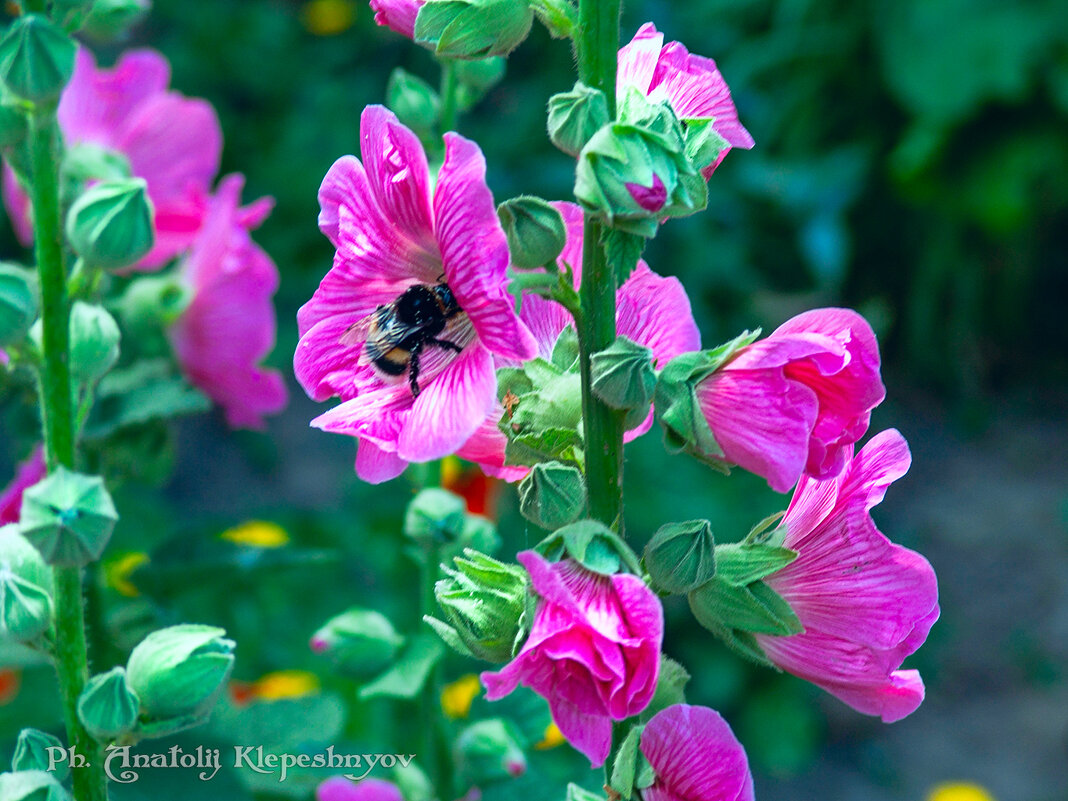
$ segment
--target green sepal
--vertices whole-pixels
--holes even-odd
[[[104,376],[118,361],[121,336],[118,324],[109,312],[101,306],[75,301],[71,307],[70,318],[70,368],[72,379],[81,383],[93,382]]]
[[[458,106],[461,111],[469,110],[503,79],[506,71],[506,59],[500,56],[493,56],[489,58],[460,60],[455,62],[454,67],[459,86],[458,97]]]
[[[4,801],[71,801],[71,797],[59,782],[55,774],[41,770],[30,770],[0,774],[0,798]]]
[[[604,575],[612,575],[620,572],[623,567],[632,574],[641,575],[641,569],[637,557],[630,548],[620,537],[597,520],[581,520],[559,529],[548,536],[535,546],[535,550],[550,561],[558,561],[569,556],[591,571]]]
[[[573,38],[575,29],[578,24],[577,7],[567,0],[531,0],[531,6],[536,16],[545,26],[552,37],[562,39]]]
[[[635,725],[630,728],[615,754],[608,785],[611,789],[628,801],[633,795],[638,760],[640,755],[639,748],[640,737],[644,727],[640,725]]]
[[[90,266],[108,269],[120,269],[136,263],[153,248],[155,239],[153,207],[147,193],[147,185],[143,178],[133,178],[104,180],[85,190],[73,203],[67,215],[65,230],[72,249]]]
[[[707,628],[716,625],[746,632],[782,636],[789,636],[803,632],[804,628],[796,615],[785,600],[763,582],[757,582],[741,587],[730,584],[718,575],[699,588],[689,593],[688,597],[691,609],[700,624]]]
[[[34,728],[24,728],[19,732],[14,753],[12,757],[12,770],[17,772],[22,771],[46,771],[50,763],[48,748],[65,748],[60,740],[55,736]],[[69,772],[69,763],[65,760],[56,765],[52,775],[60,782],[65,781]]]
[[[528,36],[533,20],[533,13],[525,0],[429,0],[420,7],[415,23],[414,41],[432,46],[439,56],[448,58],[475,59],[507,55]]]
[[[20,523],[20,532],[42,555],[49,564],[61,566],[81,566],[100,558],[119,517],[102,478],[73,472],[60,465],[54,472],[24,492]]]
[[[644,564],[650,576],[653,588],[658,591],[674,594],[685,594],[701,586],[717,573],[717,560],[718,552],[710,524],[706,519],[664,524],[651,538],[644,551]]]
[[[79,719],[93,738],[102,742],[116,739],[133,731],[137,723],[140,703],[137,696],[128,685],[125,669],[119,666],[105,673],[96,675],[89,679],[78,699],[77,710]]]
[[[51,625],[53,605],[51,596],[45,589],[0,566],[0,634],[17,642],[30,642],[35,640],[48,630]]]
[[[604,801],[604,797],[596,793],[590,791],[574,783],[569,783],[566,790],[566,801]]]
[[[586,506],[586,491],[582,472],[575,467],[555,461],[536,463],[519,484],[518,491],[521,512],[525,518],[543,529],[552,530],[573,522],[581,516]]]
[[[611,408],[627,412],[625,423],[626,428],[634,428],[646,418],[653,398],[657,378],[653,365],[653,354],[652,350],[620,335],[604,350],[591,354],[591,387],[595,395]]]
[[[761,544],[730,543],[716,546],[715,551],[717,568],[715,574],[728,584],[737,587],[742,587],[765,578],[790,564],[799,556],[798,552],[787,548]]]
[[[559,369],[565,372],[572,372],[578,369],[578,363],[580,351],[576,329],[571,326],[565,326],[559,335],[554,345],[550,358],[551,363]]]
[[[359,696],[361,700],[383,697],[406,699],[413,699],[421,692],[433,669],[444,655],[444,647],[437,637],[428,633],[414,635],[393,665],[372,681],[360,689]]]
[[[577,82],[571,91],[555,94],[549,99],[547,124],[549,137],[553,144],[566,154],[577,157],[584,147],[598,130],[609,124],[611,119],[605,95],[598,89],[587,86],[581,82]]]
[[[686,703],[685,688],[691,677],[688,671],[679,663],[661,653],[657,685],[652,699],[646,709],[641,712],[640,719],[643,723],[647,723],[655,714],[673,705]]]
[[[721,152],[730,146],[727,140],[713,128],[714,118],[695,118],[683,120],[686,124],[685,137],[685,153],[698,171],[702,170],[715,162]]]
[[[26,14],[19,17],[10,25],[0,41],[0,81],[15,97],[37,104],[53,104],[57,102],[73,71],[77,47],[73,41],[48,19],[38,14]]]

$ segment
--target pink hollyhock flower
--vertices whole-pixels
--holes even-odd
[[[189,247],[200,226],[212,180],[218,171],[222,146],[222,134],[216,114],[208,102],[168,91],[170,68],[164,56],[150,50],[126,51],[112,69],[99,69],[91,52],[83,47],[78,51],[73,75],[62,96],[57,112],[60,129],[67,147],[94,146],[118,153],[128,161],[133,175],[144,179],[155,210],[156,243],[138,265],[139,270],[152,270]],[[3,176],[3,198],[19,239],[28,247],[33,237],[28,198],[10,169],[5,164]]]
[[[208,205],[205,223],[179,267],[180,280],[187,286],[193,299],[168,331],[180,366],[190,381],[223,407],[228,423],[234,428],[262,428],[264,415],[278,413],[287,403],[287,392],[279,371],[260,368],[257,364],[272,350],[275,340],[275,315],[271,300],[280,282],[277,268],[268,255],[252,241],[248,231],[258,226],[270,212],[274,200],[265,197],[244,208],[238,207],[245,177],[236,174],[225,177]]]
[[[816,684],[857,710],[893,722],[911,714],[924,699],[924,686],[917,670],[898,670],[905,657],[913,653],[925,640],[939,613],[936,578],[930,563],[918,553],[890,542],[875,526],[869,510],[881,501],[889,484],[906,473],[912,460],[906,442],[896,429],[877,433],[854,458],[850,453],[845,468],[834,480],[820,481],[808,476],[801,479],[782,523],[787,531],[784,546],[800,553],[794,562],[764,580],[791,605],[806,631],[789,637],[754,635],[770,660],[785,670]]]
[[[319,402],[338,395],[343,403],[312,421],[314,427],[359,438],[355,471],[373,484],[398,476],[409,463],[438,459],[457,450],[493,409],[497,398],[493,355],[515,360],[530,359],[536,352],[536,341],[514,310],[514,301],[506,292],[507,244],[485,176],[485,159],[476,144],[454,133],[445,134],[446,154],[433,191],[426,157],[417,137],[382,106],[366,108],[361,121],[361,162],[349,155],[334,163],[321,186],[319,226],[337,248],[334,264],[311,299],[298,312],[300,340],[294,358],[296,376],[308,395]],[[429,337],[430,325],[404,323],[397,305],[401,297],[437,308],[444,327]],[[405,316],[423,314],[410,307]]]
[[[375,21],[378,25],[387,27],[396,32],[410,39],[414,39],[414,32],[417,14],[426,0],[370,0],[371,9],[375,12]]]
[[[13,480],[0,494],[0,525],[19,522],[20,517],[23,492],[37,483],[45,477],[47,471],[42,446],[37,446],[29,458],[19,465]]]
[[[740,122],[728,86],[713,60],[692,54],[679,42],[664,43],[664,37],[652,23],[645,23],[630,42],[618,51],[617,91],[621,96],[626,87],[633,86],[656,102],[669,102],[679,120],[714,117],[713,129],[728,142],[728,147],[722,151],[714,162],[701,171],[707,180],[732,147],[751,149],[755,142]]]
[[[822,479],[838,474],[847,459],[848,447],[867,432],[871,410],[882,401],[886,393],[880,377],[880,359],[875,335],[867,322],[853,310],[831,308],[808,311],[789,320],[767,337],[744,348],[724,366],[697,385],[697,399],[726,460],[766,478],[773,489],[785,493],[803,473]]]
[[[334,776],[320,783],[316,790],[316,801],[403,801],[403,797],[398,787],[390,782],[373,778],[365,778],[355,783],[341,776]]]
[[[642,732],[639,748],[655,771],[656,779],[653,785],[641,791],[643,801],[754,801],[753,781],[744,749],[724,719],[710,708],[679,704],[666,708],[653,716]]]
[[[594,767],[604,764],[611,746],[612,723],[640,713],[650,703],[656,687],[663,630],[663,613],[659,600],[638,576],[623,574],[604,576],[588,570],[570,558],[551,564],[533,550],[520,553],[517,558],[531,576],[534,592],[540,596],[531,632],[520,653],[500,671],[480,674],[489,700],[498,700],[511,692],[521,683],[548,699],[554,722],[571,744],[589,758]]]
[[[651,349],[657,366],[662,367],[675,356],[700,349],[700,336],[685,289],[676,278],[659,276],[650,269],[644,260],[640,260],[635,270],[617,292],[617,334]],[[477,463],[490,475],[512,481],[520,480],[528,471],[528,467],[505,465],[506,438],[497,425],[504,411],[498,402],[494,411],[456,454],[460,457]],[[561,331],[575,325],[571,315],[559,304],[535,295],[524,295],[520,316],[533,333],[538,347],[538,356],[548,360]],[[577,285],[581,278],[583,235],[583,217],[581,209],[573,203],[555,203],[567,225],[567,242],[557,261],[562,270],[567,264],[572,267]],[[630,441],[648,431],[654,421],[651,409],[649,415],[639,426],[626,432],[625,441]],[[513,362],[497,358],[498,367],[515,366]]]

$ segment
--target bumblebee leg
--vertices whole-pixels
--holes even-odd
[[[447,350],[451,350],[458,353],[462,352],[462,347],[451,341],[439,339],[430,339],[428,342]]]
[[[417,381],[420,370],[420,355],[423,348],[423,344],[419,343],[412,349],[409,364],[409,383],[413,398],[417,397],[420,393],[420,388]]]

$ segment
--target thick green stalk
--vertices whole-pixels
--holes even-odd
[[[43,350],[44,363],[40,374],[43,424],[46,455],[49,471],[61,466],[74,469],[74,418],[69,359],[69,311],[61,234],[58,183],[59,172],[55,113],[51,111],[32,114],[30,127],[32,183],[31,194],[35,231],[35,251],[40,282]],[[77,700],[88,678],[81,570],[75,566],[55,569],[56,642],[54,652],[69,743],[89,762],[87,767],[73,769],[72,779],[75,801],[107,801],[107,788],[103,755],[100,745],[88,735],[77,716]]]
[[[435,665],[425,683],[419,700],[420,722],[423,737],[422,752],[425,756],[421,760],[431,779],[437,798],[441,801],[450,801],[454,796],[451,758],[440,699],[442,688],[440,665]],[[429,545],[424,550],[424,559],[421,569],[421,612],[419,626],[423,626],[422,616],[438,614],[434,588],[439,575],[440,549],[435,545]]]
[[[586,449],[586,476],[591,516],[622,534],[623,416],[601,402],[592,392],[590,357],[609,346],[616,337],[616,278],[600,241],[603,230],[602,224],[587,214],[584,224],[582,279],[580,288],[581,318],[577,321],[581,353],[580,358],[583,398],[583,420]],[[578,29],[576,43],[579,79],[587,85],[602,90],[608,99],[610,112],[614,113],[620,6],[620,0],[580,0]]]

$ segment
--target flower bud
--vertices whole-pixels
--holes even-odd
[[[4,801],[71,801],[71,797],[59,782],[57,774],[41,770],[29,770],[0,774],[0,798]]]
[[[137,723],[140,704],[138,699],[128,685],[125,668],[118,666],[107,672],[94,676],[89,680],[78,699],[77,708],[78,717],[89,733],[99,741],[113,740],[132,731]]]
[[[70,327],[70,364],[72,379],[87,383],[100,378],[117,362],[119,355],[120,330],[115,320],[103,307],[76,301],[71,308]]]
[[[72,33],[80,29],[94,4],[94,0],[53,0],[51,8],[51,17],[66,31]]]
[[[520,483],[518,489],[521,514],[540,528],[551,531],[573,522],[581,516],[586,504],[586,491],[581,471],[576,467],[553,461],[536,464]]]
[[[151,6],[151,0],[95,0],[91,11],[83,27],[84,33],[97,41],[111,41],[125,37],[131,28],[139,22],[148,12]]]
[[[17,642],[29,642],[35,640],[49,628],[52,618],[52,600],[48,592],[40,586],[29,582],[0,565],[0,634]]]
[[[390,75],[386,90],[386,104],[397,116],[400,121],[414,131],[424,140],[433,135],[440,113],[440,99],[436,91],[426,82],[398,66]]]
[[[183,624],[152,632],[133,650],[127,664],[128,684],[140,699],[143,710],[152,718],[158,720],[188,716],[202,716],[210,711],[230,674],[234,661],[234,641],[225,638],[223,629],[205,625]]]
[[[566,243],[567,233],[561,213],[546,201],[535,196],[520,196],[504,202],[498,206],[497,212],[506,235],[513,266],[524,269],[536,269],[554,262]]]
[[[455,65],[456,77],[459,83],[459,105],[461,110],[466,110],[473,106],[504,78],[506,66],[506,59],[497,56],[487,58],[457,61]]]
[[[51,763],[48,748],[64,748],[62,742],[57,737],[33,728],[25,728],[19,733],[14,753],[12,759],[12,771],[45,771]],[[69,765],[64,761],[55,766],[53,774],[57,781],[64,781],[69,771]]]
[[[448,623],[431,618],[425,618],[445,642],[461,653],[494,662],[504,662],[511,658],[522,629],[522,619],[527,602],[527,575],[519,566],[502,563],[474,550],[466,549],[463,556],[454,560],[455,568],[443,568],[447,576],[435,584],[435,595]]]
[[[72,472],[60,465],[54,472],[24,492],[20,524],[21,533],[43,556],[49,564],[61,566],[82,566],[99,558],[109,540],[118,515],[101,477]]]
[[[700,586],[712,578],[716,571],[715,544],[710,525],[707,520],[694,520],[685,522],[665,524],[657,531],[646,546],[644,553],[645,566],[650,575],[654,589],[674,594],[684,594]]]
[[[0,41],[0,80],[15,97],[37,104],[56,103],[73,72],[76,49],[75,43],[45,17],[35,14],[27,14],[15,19]]]
[[[404,531],[408,537],[420,543],[429,544],[439,544],[453,541],[460,536],[464,528],[466,505],[461,497],[445,490],[437,488],[429,488],[421,491],[409,504],[405,512]]]
[[[629,429],[641,424],[648,414],[653,397],[656,383],[656,374],[652,363],[653,351],[624,337],[619,337],[607,348],[591,356],[592,388],[595,394],[610,407],[629,412],[624,425]]]
[[[60,167],[60,179],[61,199],[66,206],[73,204],[92,184],[103,181],[108,182],[132,178],[132,170],[127,157],[118,151],[88,142],[79,142],[68,145],[64,150]]]
[[[510,723],[500,718],[479,721],[469,726],[460,733],[453,748],[454,756],[463,785],[481,786],[488,782],[519,777],[527,771],[527,761],[518,741],[519,737]]]
[[[103,181],[86,190],[71,206],[66,222],[67,237],[74,251],[90,265],[110,269],[118,269],[134,264],[150,251],[154,243],[153,210],[147,195],[145,182],[141,177]]]
[[[473,59],[507,55],[527,37],[533,21],[533,13],[527,0],[428,0],[419,10],[415,25],[414,38],[417,42],[431,44],[439,56],[453,58]]]
[[[37,300],[36,282],[32,272],[11,263],[0,263],[0,347],[19,342],[26,336],[36,317],[38,305]]]
[[[607,100],[603,92],[578,82],[570,92],[554,94],[548,102],[548,133],[553,144],[562,151],[573,156],[578,156],[582,149],[595,133],[610,122]]]
[[[26,140],[28,132],[27,118],[23,112],[11,105],[3,104],[0,108],[0,149],[12,148],[17,146]]]
[[[623,570],[638,575],[642,573],[637,557],[629,547],[620,537],[599,521],[586,519],[575,522],[558,529],[540,542],[534,550],[550,561],[555,562],[570,557],[589,570],[602,575],[613,575]]]
[[[330,620],[313,635],[310,642],[311,649],[328,657],[343,673],[361,681],[372,678],[391,664],[404,641],[387,618],[376,611],[357,608],[352,608]]]

